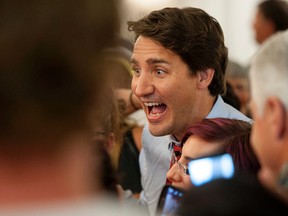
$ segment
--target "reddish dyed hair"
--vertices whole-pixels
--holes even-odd
[[[248,173],[256,174],[260,168],[259,162],[253,150],[250,142],[251,124],[247,122],[242,120],[223,118],[212,118],[210,119],[205,119],[201,121],[195,123],[188,129],[181,142],[182,146],[190,136],[194,135],[199,137],[199,138],[209,142],[218,142],[223,143],[223,149],[219,149],[220,151],[228,153],[232,156],[234,163],[236,171],[243,174],[250,174]]]

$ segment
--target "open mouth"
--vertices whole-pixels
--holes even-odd
[[[162,103],[148,102],[150,103],[145,103],[145,105],[148,109],[148,113],[150,117],[160,116],[160,115],[164,113],[167,108],[167,105],[166,105]]]

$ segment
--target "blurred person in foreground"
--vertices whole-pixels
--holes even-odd
[[[288,29],[288,5],[287,1],[283,0],[264,0],[258,4],[257,11],[256,11],[253,23],[253,27],[255,34],[255,39],[258,44],[261,44],[267,39],[274,34],[279,31],[283,31],[287,29]]]
[[[255,55],[251,65],[250,74],[252,100],[251,105],[252,115],[255,120],[252,131],[252,143],[258,157],[262,165],[259,177],[262,182],[270,188],[280,193],[285,198],[288,204],[288,84],[288,63],[287,59],[288,53],[288,30],[283,33],[278,33],[266,42]]]
[[[121,211],[117,210],[104,198],[105,190],[98,174],[103,172],[103,164],[99,146],[92,142],[92,138],[96,121],[97,108],[104,81],[101,53],[104,47],[111,45],[117,26],[117,16],[116,3],[111,0],[101,2],[94,0],[75,1],[77,0],[39,1],[2,0],[0,10],[0,48],[0,99],[1,103],[0,112],[0,215],[7,215],[11,214],[18,215],[63,215],[67,214],[82,215],[96,214],[103,215],[122,215]]]

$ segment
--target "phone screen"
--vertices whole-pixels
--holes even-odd
[[[160,216],[165,216],[174,215],[180,203],[181,199],[183,195],[183,191],[180,189],[170,185],[166,185],[163,189],[158,203],[157,211],[157,215]]]
[[[188,163],[188,169],[189,171],[190,179],[193,185],[198,186],[199,186],[212,180],[219,178],[231,178],[234,174],[234,165],[233,160],[230,154],[226,153],[225,154],[217,155],[193,160]]]

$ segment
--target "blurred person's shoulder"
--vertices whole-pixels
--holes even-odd
[[[62,202],[52,204],[38,205],[34,205],[17,208],[14,207],[0,210],[0,215],[13,216],[53,216],[61,216],[65,215],[80,216],[93,216],[97,215],[110,216],[124,216],[131,215],[148,216],[146,209],[137,207],[141,206],[137,203],[120,202],[112,197],[108,197],[104,198],[102,197],[100,198],[95,198],[93,199],[74,202]]]
[[[243,215],[247,214],[252,215],[277,215],[278,211],[282,216],[285,211],[285,215],[288,215],[288,207],[286,203],[276,195],[271,192],[260,184],[255,177],[238,176],[231,179],[219,179],[211,182],[199,187],[196,187],[192,189],[184,195],[182,203],[179,209],[179,215],[188,215],[193,212],[193,215],[209,216],[214,215]]]

